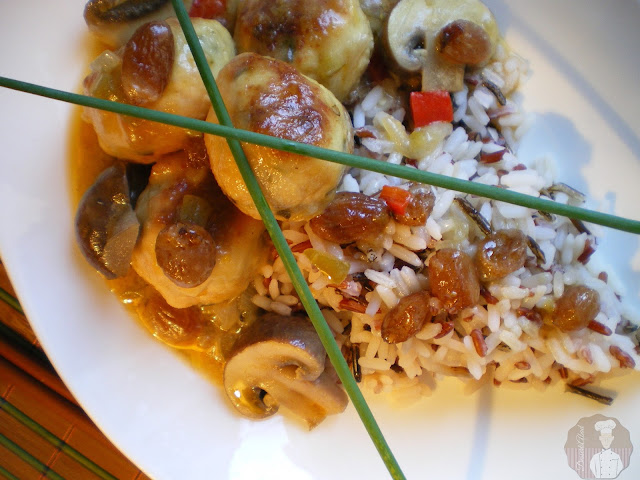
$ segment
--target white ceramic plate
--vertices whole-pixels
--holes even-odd
[[[63,380],[104,433],[145,472],[157,479],[331,479],[388,478],[388,474],[352,408],[309,433],[279,416],[260,423],[239,418],[229,409],[220,391],[140,330],[105,287],[99,276],[84,264],[73,243],[68,164],[70,106],[58,102],[0,89],[0,165],[0,252],[35,331]],[[637,209],[640,199],[640,96],[636,93],[640,69],[636,47],[640,44],[640,5],[634,0],[511,1],[491,0],[489,4],[514,47],[532,62],[533,75],[525,88],[527,110],[537,113],[539,121],[522,148],[524,157],[550,152],[562,163],[561,178],[587,192],[594,202],[625,216],[640,218]],[[554,389],[545,393],[487,389],[465,397],[457,381],[444,382],[431,398],[401,411],[372,398],[372,409],[408,478],[527,479],[579,477],[568,466],[563,447],[569,430],[580,418],[598,413],[617,418],[630,430],[632,443],[640,450],[640,376],[632,375],[608,383],[620,393],[612,408]],[[68,90],[76,90],[86,66],[85,31],[82,16],[83,0],[50,3],[42,0],[24,0],[0,5],[0,75]],[[612,263],[630,298],[637,302],[640,282],[637,236],[607,232],[601,255]],[[635,452],[621,478],[640,478],[640,452]]]

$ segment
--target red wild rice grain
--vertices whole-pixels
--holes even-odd
[[[482,286],[481,285],[480,295],[484,298],[488,305],[489,304],[493,305],[498,304],[499,300],[489,292],[489,290]]]
[[[479,356],[483,357],[487,356],[488,348],[486,344],[485,339],[480,329],[473,329],[470,334],[472,340],[476,351]]]
[[[517,314],[526,318],[530,321],[540,324],[543,322],[541,314],[536,310],[531,309],[523,307],[519,307],[516,311]]]
[[[306,241],[301,242],[292,246],[291,247],[292,252],[297,253],[303,252],[303,251],[309,249],[307,248],[312,248],[312,245],[310,240],[306,240]]]
[[[621,368],[634,368],[636,364],[634,359],[627,353],[623,351],[620,347],[614,345],[610,345],[609,351],[619,362]]]
[[[499,162],[503,157],[506,152],[506,149],[502,149],[494,152],[481,154],[479,159],[480,163],[486,164],[490,164]]]
[[[515,380],[510,380],[510,382],[515,383],[528,383],[528,379],[526,377],[522,377],[522,378]]]
[[[454,325],[453,322],[441,322],[442,328],[441,332],[437,334],[434,338],[437,339],[442,338],[450,333],[454,329]]]
[[[591,375],[586,378],[584,378],[580,377],[571,382],[571,385],[576,387],[580,387],[593,383],[594,379],[595,378]]]
[[[349,298],[343,298],[339,303],[339,308],[341,309],[350,311],[358,313],[366,313],[367,305],[360,301],[355,299]]]
[[[361,127],[361,128],[356,129],[355,134],[360,138],[376,138],[375,133],[365,127]]]
[[[593,253],[596,251],[590,238],[588,238],[585,243],[585,245],[582,253],[578,256],[577,261],[583,264],[586,264]]]
[[[603,324],[597,321],[593,320],[586,326],[591,330],[606,336],[608,336],[612,335],[612,331],[610,328]]]
[[[580,351],[580,353],[586,362],[591,365],[593,362],[592,354],[590,349],[586,347],[583,347]]]

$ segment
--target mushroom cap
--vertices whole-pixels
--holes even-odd
[[[103,171],[83,196],[79,204],[75,217],[76,239],[81,251],[89,263],[109,280],[126,275],[129,270],[132,253],[138,237],[140,225],[131,205],[129,189],[125,167],[121,163],[117,163]]]
[[[84,17],[90,31],[101,41],[110,47],[117,48],[123,45],[130,37],[136,29],[145,23],[156,20],[163,20],[176,14],[170,0],[89,0],[85,6]],[[193,0],[182,0],[187,10],[191,8]]]
[[[490,10],[480,0],[401,0],[390,13],[384,33],[386,49],[395,68],[404,72],[416,73],[422,71],[423,81],[422,90],[443,90],[456,91],[462,88],[464,72],[464,64],[454,62],[438,52],[437,37],[442,29],[453,22],[462,21],[479,26],[486,35],[482,42],[490,42],[486,54],[482,57],[486,62],[492,53],[499,36],[498,26]]]
[[[224,371],[224,384],[227,395],[238,411],[245,416],[255,419],[265,418],[275,413],[281,405],[301,418],[312,428],[329,415],[343,411],[347,403],[347,398],[342,388],[338,386],[335,372],[325,364],[326,354],[321,342],[309,318],[296,316],[284,316],[268,313],[245,328],[231,350]]]

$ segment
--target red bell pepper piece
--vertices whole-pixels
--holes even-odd
[[[411,199],[411,193],[399,187],[384,186],[380,194],[380,198],[384,200],[393,213],[397,215],[404,215],[407,207]]]
[[[453,105],[448,91],[440,90],[435,91],[429,91],[411,92],[410,97],[410,105],[415,128],[421,127],[438,121],[453,122]]]

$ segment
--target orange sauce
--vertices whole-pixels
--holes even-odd
[[[236,337],[236,331],[226,332],[216,324],[218,317],[226,314],[216,309],[192,307],[188,309],[176,309],[168,305],[156,290],[150,286],[136,274],[131,268],[127,276],[113,280],[105,280],[106,285],[126,307],[132,316],[132,320],[136,321],[157,339],[168,345],[172,350],[178,353],[209,379],[217,383],[222,383],[222,374],[224,363],[224,353]],[[99,145],[97,137],[91,125],[82,119],[83,107],[75,107],[70,127],[69,162],[68,166],[71,183],[70,201],[75,213],[83,194],[93,183],[100,173],[117,160],[103,152]]]

